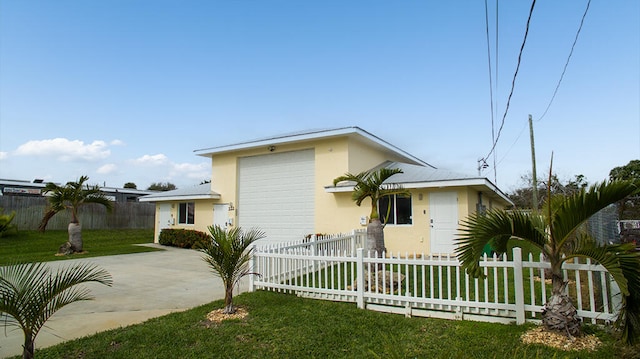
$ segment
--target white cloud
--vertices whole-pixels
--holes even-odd
[[[91,161],[109,157],[111,152],[104,141],[96,140],[89,144],[85,144],[82,140],[71,140],[63,138],[54,138],[56,139],[36,140],[29,141],[21,145],[16,149],[15,154],[23,156],[54,157],[62,161],[85,160]]]
[[[114,146],[124,146],[126,145],[125,142],[122,141],[118,139],[114,140],[109,143]]]
[[[156,166],[165,165],[169,164],[169,161],[167,157],[163,154],[157,154],[155,155],[144,155],[132,161],[134,162],[134,163],[142,165],[149,165]]]
[[[200,163],[196,164],[192,163],[182,163],[178,164],[174,164],[173,167],[175,171],[184,172],[204,171],[209,170],[210,164],[206,163]]]
[[[210,163],[200,163],[196,164],[192,163],[180,163],[178,164],[174,164],[171,172],[171,176],[179,176],[199,180],[210,179],[211,175],[210,170]]]
[[[4,160],[4,159],[8,158],[9,154],[8,156],[8,152],[4,152],[0,151],[0,160]]]
[[[98,168],[96,172],[100,174],[111,174],[116,172],[118,168],[117,165],[113,164],[106,164]]]

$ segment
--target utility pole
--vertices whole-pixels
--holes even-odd
[[[532,205],[534,213],[538,211],[538,194],[537,183],[536,162],[535,151],[534,136],[532,120],[532,116],[530,113],[528,117],[529,122],[531,147],[532,165]]]

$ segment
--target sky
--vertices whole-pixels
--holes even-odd
[[[610,170],[640,157],[640,2],[634,0],[592,1],[557,94],[550,102],[564,69],[588,0],[536,1],[517,75],[513,80],[531,6],[531,1],[486,1],[474,0],[436,1],[342,1],[246,0],[180,1],[152,0],[69,1],[0,0],[0,178],[65,183],[87,174],[90,183],[118,187],[132,181],[141,190],[156,182],[170,182],[183,189],[211,178],[209,159],[195,155],[193,151],[275,135],[309,130],[357,126],[437,167],[477,176],[479,159],[485,158],[489,167],[481,173],[507,193],[524,185],[520,177],[531,172],[532,164],[528,117],[532,114],[538,178],[546,177],[553,157],[553,171],[564,181],[582,173],[590,184],[607,179]],[[514,82],[509,108],[504,110]]]

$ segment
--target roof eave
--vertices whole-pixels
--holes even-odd
[[[148,196],[138,198],[138,202],[155,202],[176,201],[199,200],[219,200],[222,196],[219,194],[210,194],[206,195],[182,195],[160,196]]]

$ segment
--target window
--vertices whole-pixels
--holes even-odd
[[[386,196],[380,199],[378,204],[378,208],[381,220],[383,224],[394,224],[398,225],[407,224],[412,224],[412,205],[410,196],[398,195],[394,195],[390,196]],[[388,212],[389,214],[388,219],[386,218]]]
[[[195,208],[195,204],[196,203],[192,202],[179,203],[178,220],[178,224],[194,224]]]

